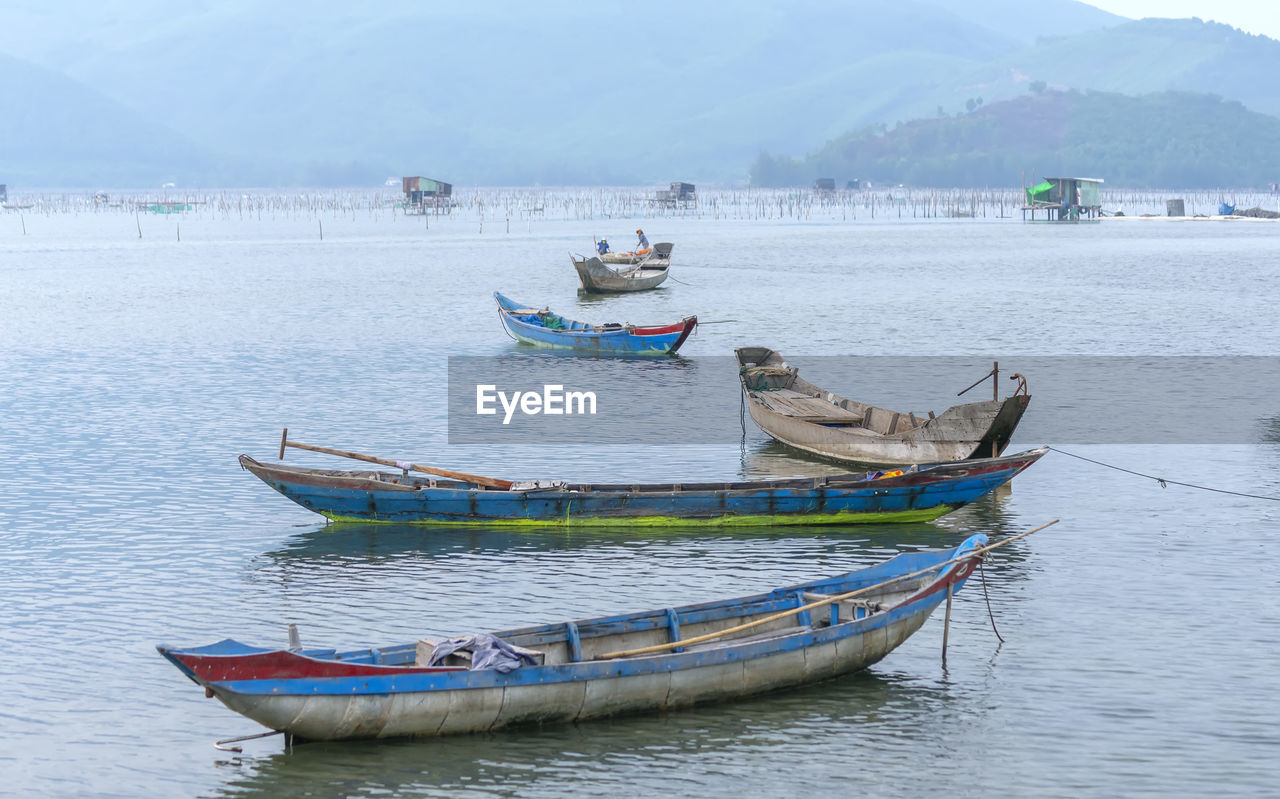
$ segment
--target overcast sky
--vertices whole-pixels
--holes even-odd
[[[1263,35],[1280,40],[1280,0],[1082,0],[1088,4],[1113,13],[1132,18],[1153,17],[1177,18],[1182,17],[1197,17],[1227,24],[1250,33]]]

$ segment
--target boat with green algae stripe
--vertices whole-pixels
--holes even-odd
[[[332,470],[265,464],[241,454],[240,465],[297,504],[335,521],[501,526],[566,525],[591,526],[665,526],[669,525],[758,526],[929,521],[987,494],[1040,459],[1048,448],[1040,448],[1008,456],[821,477],[714,483],[616,484],[576,484],[548,481],[503,482],[502,489],[471,482],[375,470]]]

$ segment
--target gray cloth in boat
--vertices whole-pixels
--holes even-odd
[[[474,670],[493,669],[501,673],[506,673],[525,665],[538,665],[537,652],[513,645],[493,635],[486,633],[480,633],[442,641],[434,645],[427,666],[437,666],[448,656],[459,651],[469,651],[472,656],[470,669]]]

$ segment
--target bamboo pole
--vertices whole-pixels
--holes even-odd
[[[285,448],[288,447],[338,456],[392,467],[435,475],[505,490],[511,489],[512,481],[475,475],[439,468],[381,458],[354,452],[310,445],[287,440],[287,428],[284,428],[281,440],[279,458],[283,460]]]
[[[1038,527],[977,549],[969,553],[911,573],[892,578],[877,584],[841,594],[828,597],[796,608],[783,611],[727,629],[690,638],[636,649],[605,653],[595,656],[595,660],[613,659],[657,652],[704,642],[757,627],[774,621],[871,592],[905,580],[924,575],[948,565],[979,557],[987,552],[1052,526],[1060,521],[1056,519]]]
[[[950,582],[947,586],[946,603],[943,634],[942,649],[942,663],[945,668],[946,662],[946,656],[948,641],[954,590],[954,584]]]

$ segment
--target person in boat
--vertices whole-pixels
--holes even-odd
[[[648,254],[650,247],[649,242],[642,229],[637,229],[638,242],[636,248],[636,254],[639,255]]]
[[[597,244],[597,250],[599,255],[603,255],[610,252],[610,247],[606,239],[601,239]]]

